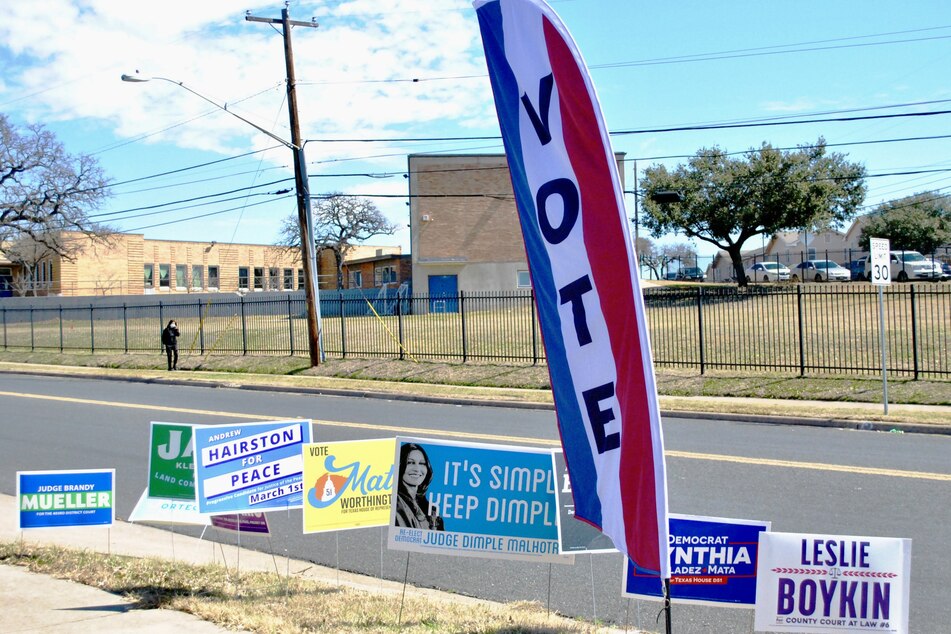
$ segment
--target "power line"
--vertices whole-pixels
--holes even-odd
[[[117,196],[141,193],[191,185],[204,183],[254,174],[258,174],[264,171],[271,171],[281,169],[285,169],[289,166],[284,165],[267,168],[233,173],[201,179],[168,184],[134,190],[119,192],[113,192],[112,195]]]
[[[729,50],[667,57],[604,63],[588,65],[591,70],[663,65],[789,54],[797,53],[891,45],[947,39],[951,36],[945,35],[828,46],[815,46],[817,45],[907,34],[928,32],[949,29],[951,25],[941,26],[857,36],[853,36],[762,47]],[[422,83],[440,81],[452,81],[487,78],[487,74],[424,77],[306,81],[299,81],[298,85],[336,85]]]
[[[181,168],[126,180],[80,191],[84,193],[97,191],[151,179],[158,178],[221,163],[272,150],[282,146],[273,146],[259,150],[251,151],[246,153]]]
[[[91,218],[99,218],[133,212],[154,209],[184,203],[207,199],[250,190],[286,182],[295,179],[291,178],[286,178],[256,185],[234,189],[222,192],[173,201],[112,212],[108,212],[89,216]]]
[[[209,202],[200,202],[190,205],[168,209],[164,209],[157,211],[152,211],[140,214],[135,214],[119,218],[115,218],[111,221],[126,221],[134,218],[147,217],[157,215],[173,213],[198,207],[206,207],[210,205],[215,205],[238,200],[245,200],[251,197],[281,195],[289,193],[291,189],[284,189],[270,192],[244,193],[242,195]]]
[[[282,196],[284,197],[272,200],[267,200],[259,202],[204,214],[193,216],[183,219],[164,222],[135,228],[126,230],[127,233],[163,226],[180,223],[235,211],[279,201],[291,198],[295,198],[295,196]]]
[[[609,136],[623,136],[688,131],[735,129],[825,123],[834,123],[914,117],[924,117],[951,114],[951,110],[858,116],[854,117],[839,117],[816,119],[806,119],[791,121],[785,120],[719,124],[705,124],[624,130],[609,131]],[[393,138],[373,138],[367,139],[353,138],[307,139],[306,142],[335,143],[367,143],[374,142],[399,143],[445,141],[501,140],[501,136],[476,136],[474,137],[415,137]]]
[[[862,43],[798,48],[786,50],[772,50],[750,49],[757,52],[743,52],[729,53],[674,57],[640,61],[620,62],[590,66],[591,69],[622,68],[686,63],[755,57],[781,55],[795,53],[861,48],[947,39],[951,38],[951,34],[926,37]]]
[[[308,139],[304,142],[340,143],[344,142],[363,143],[383,143],[468,141],[501,140],[501,136],[476,136],[470,137],[449,136],[445,137],[426,137],[349,139]],[[847,109],[778,117],[767,119],[755,119],[737,120],[730,124],[739,127],[752,123],[773,120],[778,122],[794,117],[813,116],[823,114],[832,114],[945,103],[951,102],[949,99],[922,101],[854,109]],[[109,188],[196,169],[279,148],[279,145],[226,158],[110,184],[103,187]],[[405,155],[405,152],[315,161],[310,164],[322,164]],[[494,145],[474,148],[459,148],[436,150],[428,153],[433,154],[498,147]],[[693,155],[673,155],[671,156],[645,157],[624,160],[654,160],[672,158],[688,158]],[[695,129],[704,129],[694,126],[683,126],[662,129],[672,131],[685,131]],[[947,138],[947,136],[927,136],[923,137],[909,137],[908,140],[925,140]],[[611,134],[649,133],[657,130],[611,132]],[[891,140],[878,141],[854,142],[851,145],[859,145],[867,143],[895,142]],[[928,113],[900,113],[892,116],[914,116]],[[827,144],[828,147],[845,146],[851,144]],[[94,188],[87,191],[94,191],[102,188]],[[861,120],[859,117],[847,120]],[[837,118],[828,121],[839,121]]]

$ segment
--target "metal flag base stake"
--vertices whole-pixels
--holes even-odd
[[[671,619],[671,610],[670,587],[670,579],[666,578],[664,581],[664,606],[657,616],[657,621],[659,621],[660,615],[664,613],[665,619],[665,634],[671,634],[672,630]]]

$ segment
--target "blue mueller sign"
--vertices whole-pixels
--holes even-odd
[[[17,472],[17,494],[19,529],[56,527],[112,525],[114,520],[114,470],[49,471]]]

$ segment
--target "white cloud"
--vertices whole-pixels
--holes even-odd
[[[0,61],[14,57],[18,63],[6,65],[1,101],[14,107],[27,120],[64,121],[90,117],[109,122],[119,136],[132,137],[161,130],[214,109],[181,89],[160,81],[138,86],[119,82],[119,74],[137,69],[148,75],[172,78],[218,102],[284,138],[289,138],[283,81],[284,69],[282,37],[266,24],[246,22],[231,0],[169,1],[160,5],[116,0],[35,0],[10,5],[0,30]],[[352,0],[328,9],[327,3],[292,6],[293,19],[306,20],[315,14],[321,26],[317,29],[294,27],[293,38],[303,137],[393,135],[393,131],[406,127],[423,130],[430,121],[458,120],[463,125],[493,121],[487,82],[470,79],[445,81],[399,82],[391,80],[485,74],[475,16],[467,0]],[[182,147],[229,152],[272,144],[226,114],[218,112],[150,139],[170,141]],[[279,8],[265,6],[251,13],[279,18]],[[327,83],[390,80],[377,83]]]

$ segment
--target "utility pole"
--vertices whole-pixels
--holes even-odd
[[[634,183],[635,207],[634,214],[635,236],[634,251],[637,253],[639,237],[639,202],[638,179],[637,162],[635,158],[633,162],[634,170],[633,174],[634,178]]]
[[[310,22],[290,20],[286,2],[280,19],[259,17],[246,14],[247,21],[281,25],[282,29],[286,67],[288,107],[294,154],[294,167],[304,276],[306,280],[305,291],[310,359],[311,366],[318,366],[323,359],[321,324],[317,275],[318,270],[315,252],[314,232],[311,211],[309,187],[304,150],[301,138],[296,95],[296,84],[291,37],[291,26],[317,28],[319,24],[312,18]]]

